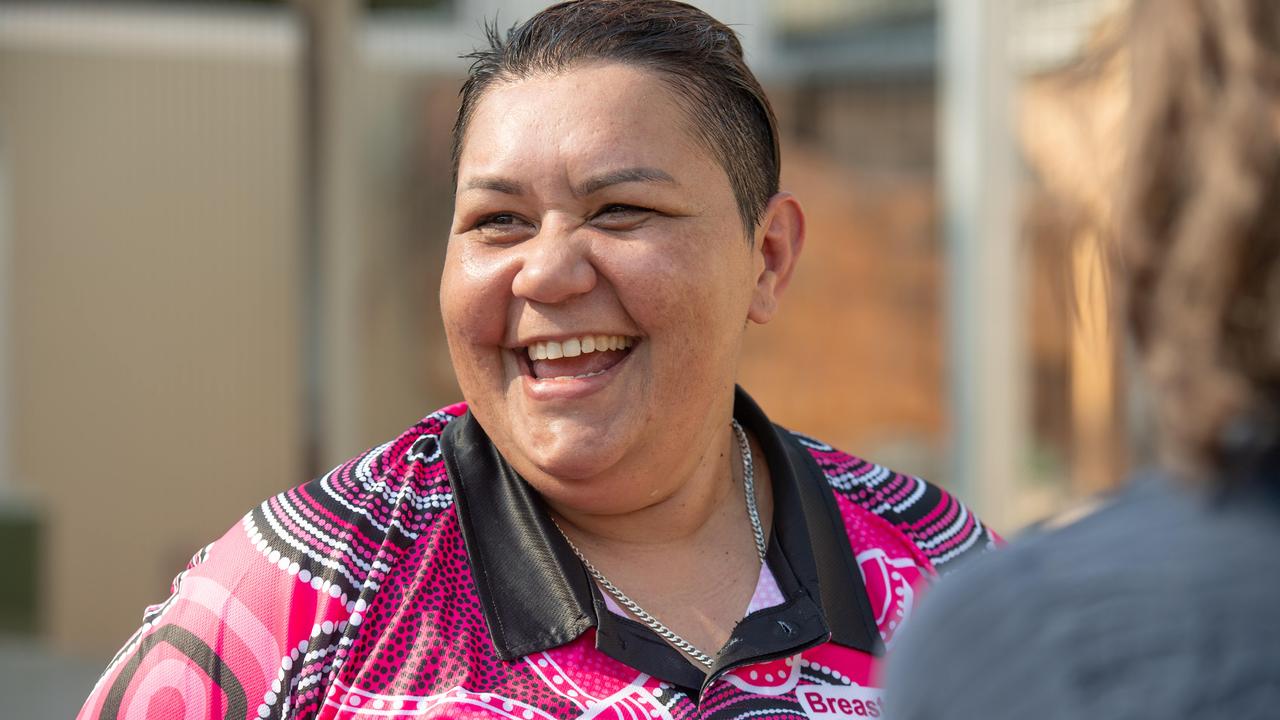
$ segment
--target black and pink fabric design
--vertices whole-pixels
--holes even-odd
[[[484,718],[510,720],[578,718],[877,718],[882,712],[875,676],[878,657],[830,643],[727,671],[697,697],[598,651],[594,628],[570,642],[506,662],[495,651],[473,575],[441,449],[441,433],[467,410],[461,403],[430,414],[398,438],[349,461],[316,480],[267,500],[218,540],[197,554],[175,581],[171,598],[146,610],[142,627],[127,641],[93,689],[79,717],[108,719],[209,718],[259,719],[294,718]],[[881,637],[886,646],[910,615],[921,580],[967,554],[991,546],[997,538],[949,495],[918,479],[900,475],[801,437],[834,493]]]

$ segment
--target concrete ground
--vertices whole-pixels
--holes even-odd
[[[27,720],[66,720],[75,716],[105,664],[105,660],[100,664],[73,659],[59,655],[34,639],[0,636],[0,698],[3,698],[0,717]]]

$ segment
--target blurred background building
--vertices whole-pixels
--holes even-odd
[[[197,549],[226,530],[252,505],[395,433],[431,409],[458,399],[438,316],[437,281],[452,209],[447,143],[466,52],[480,42],[485,17],[508,26],[543,6],[535,0],[356,0],[115,2],[0,4],[0,563],[0,691],[18,717],[64,717],[78,706],[96,673]],[[777,420],[870,459],[938,481],[958,492],[1006,534],[1112,485],[1141,452],[1098,252],[1083,221],[1114,161],[1072,155],[1078,135],[1108,133],[1123,110],[1058,76],[1080,56],[1120,0],[707,0],[696,3],[737,28],[784,126],[784,186],[799,195],[811,218],[806,253],[779,320],[751,331],[741,380]]]

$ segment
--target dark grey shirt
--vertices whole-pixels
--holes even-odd
[[[1276,476],[1213,496],[1183,489],[1153,475],[1136,481],[1110,504],[1071,526],[1048,532],[1033,532],[1002,551],[979,558],[938,582],[900,637],[885,672],[890,720],[1009,718],[1047,720],[1065,718],[1280,718],[1280,501]]]

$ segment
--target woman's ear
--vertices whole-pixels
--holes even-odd
[[[755,233],[755,243],[752,249],[755,260],[754,265],[757,271],[756,284],[748,314],[750,320],[759,324],[767,323],[777,312],[778,300],[789,284],[796,264],[804,244],[805,234],[805,220],[803,211],[797,199],[789,193],[781,192],[772,197],[766,207],[762,220]]]

